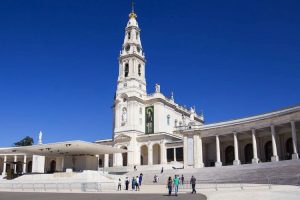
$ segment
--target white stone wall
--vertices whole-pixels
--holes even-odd
[[[32,162],[33,162],[32,165],[32,172],[35,173],[44,173],[45,169],[45,156],[33,155]]]
[[[64,160],[64,164],[65,168],[70,168],[76,170],[74,171],[91,170],[98,170],[98,160],[96,156],[66,156]]]

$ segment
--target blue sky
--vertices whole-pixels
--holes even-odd
[[[174,91],[176,102],[189,107],[195,105],[197,111],[204,111],[206,123],[238,118],[270,111],[300,103],[299,85],[300,81],[300,1],[294,0],[284,1],[182,1],[136,0],[136,9],[139,24],[142,30],[141,37],[147,60],[146,71],[148,92],[153,92],[155,83],[160,83],[162,92],[167,95]],[[0,146],[8,146],[28,135],[34,137],[36,142],[40,130],[44,131],[44,142],[50,142],[79,139],[89,141],[112,137],[112,105],[118,72],[118,55],[124,38],[124,28],[127,22],[131,1],[73,0],[34,0],[28,1],[2,0],[0,7]]]

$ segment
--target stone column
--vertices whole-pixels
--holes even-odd
[[[293,150],[292,159],[299,159],[297,145],[297,137],[295,123],[294,121],[291,121],[292,136],[293,146]]]
[[[176,148],[173,149],[174,161],[177,161],[176,156]]]
[[[17,174],[17,165],[18,164],[14,164],[14,174]],[[14,162],[16,163],[17,161],[17,155],[15,155],[14,158]]]
[[[202,146],[202,139],[199,135],[195,135],[193,136],[194,142],[194,168],[199,168],[203,167],[203,163]]]
[[[3,177],[6,176],[6,167],[7,157],[5,154],[3,164],[3,170],[2,175]]]
[[[99,171],[99,155],[95,155],[97,159],[97,171]]]
[[[167,164],[166,155],[166,149],[164,140],[161,140],[160,144],[161,156],[161,164]]]
[[[108,168],[109,166],[109,154],[104,154],[104,168]]]
[[[149,143],[148,146],[148,165],[153,165],[153,147],[152,143]]]
[[[215,163],[216,168],[217,167],[221,167],[222,165],[221,159],[220,156],[220,144],[219,137],[220,136],[216,135],[216,157],[217,161]]]
[[[27,156],[28,155],[24,155],[23,166],[23,174],[27,173],[26,172]]]
[[[252,161],[253,165],[255,163],[257,164],[259,160],[257,154],[258,154],[257,151],[257,147],[256,136],[255,129],[252,129],[252,138],[253,152],[253,157]]]
[[[279,161],[279,159],[277,151],[276,137],[275,126],[273,125],[271,125],[271,131],[272,141],[272,145],[273,155],[271,159],[272,162]]]
[[[233,163],[233,165],[239,165],[241,164],[239,159],[239,155],[238,144],[237,133],[235,132],[233,133],[234,137],[234,149],[235,159]]]
[[[113,156],[113,167],[122,166],[122,161],[121,163],[122,157],[122,153],[114,153]]]
[[[61,164],[62,172],[66,171],[64,169],[65,158],[64,155],[61,159]]]
[[[188,166],[188,137],[185,135],[183,139],[183,144],[184,158],[184,168],[187,168]]]

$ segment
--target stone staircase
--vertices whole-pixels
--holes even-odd
[[[238,166],[209,167],[202,168],[198,169],[193,168],[185,169],[165,169],[161,175],[160,170],[143,170],[131,171],[123,175],[130,177],[140,175],[138,174],[143,173],[143,184],[165,184],[167,179],[169,176],[174,177],[175,174],[180,176],[183,174],[187,183],[188,183],[192,175],[196,177],[197,181],[200,183],[241,183],[239,182],[256,183],[265,184],[269,182],[276,184],[289,184],[296,185],[300,184],[300,160],[288,160],[290,161],[271,162],[267,163],[251,164],[246,164]],[[158,175],[159,179],[158,183],[153,183],[153,179],[154,175]]]
[[[107,176],[101,172],[96,171],[92,171],[86,170],[87,171],[79,172],[65,172],[50,174],[26,174],[17,178],[12,180],[14,182],[19,182],[28,183],[33,182],[37,183],[40,182],[46,183],[51,182],[111,182],[115,183],[116,182],[114,178]]]

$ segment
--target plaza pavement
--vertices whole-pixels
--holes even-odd
[[[143,193],[135,194],[129,194],[121,193],[123,194],[93,193],[85,193],[87,194],[79,193],[34,193],[28,192],[24,193],[18,192],[0,192],[0,200],[154,200],[152,199],[159,200],[171,200],[175,199],[186,200],[206,200],[206,197],[201,194],[192,195],[194,194],[180,194],[176,197],[177,196],[168,196],[165,194],[141,194]]]

